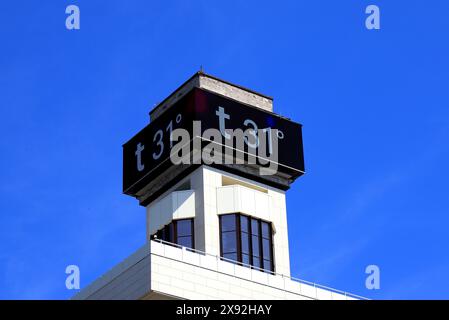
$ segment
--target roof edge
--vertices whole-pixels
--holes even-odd
[[[195,78],[198,77],[202,76],[215,80],[248,92],[270,100],[273,101],[273,97],[269,96],[248,88],[228,81],[212,75],[208,74],[201,70],[196,72],[188,79],[179,86],[163,100],[150,110],[149,114],[152,115],[151,114],[168,100],[172,97],[181,89],[187,84]]]

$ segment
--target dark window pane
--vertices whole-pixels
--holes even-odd
[[[252,235],[260,236],[259,235],[259,221],[254,219],[251,219],[251,231]]]
[[[222,215],[221,218],[221,228],[222,232],[229,231],[234,231],[236,230],[236,226],[235,215]]]
[[[249,218],[245,216],[240,216],[240,223],[241,231],[244,232],[249,232],[249,224],[248,222]]]
[[[271,270],[271,260],[263,260],[263,269],[268,270],[272,271]]]
[[[168,236],[167,238],[168,234],[168,228],[166,225],[161,231],[161,239],[165,241],[169,241]]]
[[[165,226],[163,234],[163,240],[170,242],[174,242],[173,224],[171,222],[169,225]]]
[[[193,248],[192,239],[192,237],[190,236],[184,236],[182,237],[178,237],[177,241],[177,245],[178,244],[185,247],[192,248]]]
[[[237,249],[236,232],[232,231],[233,232],[223,232],[222,235],[222,243],[223,253],[236,252],[237,252]]]
[[[270,228],[271,230],[269,223],[263,222],[262,223],[262,236],[265,238],[269,239],[271,235],[271,232]]]
[[[250,254],[250,249],[249,244],[250,246],[250,241],[249,234],[244,232],[242,232],[241,235],[241,247],[242,253]]]
[[[263,249],[263,258],[266,259],[271,259],[271,245],[269,240],[264,238],[262,239]]]
[[[242,254],[242,262],[245,264],[250,265],[250,256],[246,254]]]
[[[255,236],[252,236],[252,252],[253,256],[259,257],[260,256],[260,252],[259,243],[260,238]]]
[[[223,257],[227,259],[234,260],[232,261],[237,261],[237,254],[235,253],[226,253],[222,255],[224,256]]]
[[[178,220],[176,224],[177,224],[177,233],[178,237],[187,236],[193,235],[192,234],[192,221],[191,219],[187,219],[185,220]]]
[[[272,271],[272,231],[271,224],[263,221],[239,214],[225,215],[220,216],[221,228],[221,241],[223,257],[237,261],[244,265],[251,265],[258,269],[263,269],[268,271]]]

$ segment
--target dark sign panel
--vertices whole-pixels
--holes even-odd
[[[201,89],[195,88],[142,130],[123,146],[123,187],[124,193],[132,195],[172,166],[176,165],[170,155],[171,150],[179,150],[180,144],[191,150],[195,148],[195,139],[200,139],[200,149],[204,150],[209,144],[216,147],[212,154],[217,154],[217,150],[221,149],[223,153],[227,150],[233,150],[233,156],[245,156],[245,165],[250,164],[254,167],[265,167],[273,168],[283,176],[293,180],[304,173],[304,164],[301,125],[279,116]],[[189,139],[172,141],[171,136],[178,129],[184,129]],[[237,129],[241,129],[246,135],[237,143]],[[254,155],[255,162],[249,161],[250,155]],[[192,164],[197,163],[190,157]],[[200,158],[201,164],[204,159]]]

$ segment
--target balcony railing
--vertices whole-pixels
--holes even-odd
[[[343,291],[304,280],[297,278],[288,276],[256,267],[240,262],[214,255],[195,249],[183,247],[183,246],[165,241],[160,239],[153,239],[152,242],[158,243],[162,244],[162,256],[167,256],[167,248],[176,248],[181,249],[181,255],[177,254],[172,258],[185,262],[200,265],[200,258],[196,259],[199,261],[192,261],[192,257],[187,258],[188,255],[193,253],[215,260],[215,264],[214,269],[218,271],[220,262],[230,262],[232,267],[226,269],[232,275],[238,277],[241,275],[241,269],[237,270],[240,266],[254,270],[260,271],[261,275],[265,275],[268,281],[271,280],[267,277],[272,276],[281,279],[281,289],[288,290],[287,281],[292,281],[300,284],[300,293],[307,291],[307,297],[312,294],[312,298],[319,299],[319,290],[324,290],[330,293],[330,300],[337,299],[349,300],[347,299],[370,300],[365,297]],[[255,281],[253,273],[251,273],[250,280]],[[308,286],[307,290],[301,286]],[[261,279],[258,275],[257,280]],[[150,253],[153,254],[152,249]]]

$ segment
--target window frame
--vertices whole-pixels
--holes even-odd
[[[185,219],[179,219],[173,220],[168,224],[164,226],[151,235],[151,239],[154,239],[155,236],[160,240],[184,247],[178,243],[178,227],[177,225],[179,221],[186,221],[190,220],[190,228],[191,232],[190,237],[191,237],[192,247],[185,247],[188,249],[195,249],[195,239],[194,218],[187,218]],[[172,235],[172,239],[167,240],[162,237],[161,237],[157,234],[161,233],[166,232],[165,230],[170,230],[171,228]],[[187,236],[179,236],[182,237],[189,237]]]
[[[273,231],[272,223],[261,219],[240,213],[231,213],[219,215],[219,226],[220,248],[220,257],[223,259],[230,260],[224,256],[223,239],[224,232],[230,232],[228,231],[223,231],[222,221],[223,217],[233,215],[235,224],[234,231],[236,234],[236,250],[237,260],[233,262],[265,272],[275,273]],[[242,244],[242,236],[243,232],[248,238],[248,253],[243,253]],[[264,239],[269,241],[269,257],[265,257],[263,253],[263,245]],[[257,256],[254,256],[253,247],[254,238],[257,238],[258,251]],[[263,236],[263,226],[264,222],[268,226],[269,230],[268,238]],[[246,230],[242,230],[242,217],[246,217],[248,226]],[[244,254],[249,256],[249,263],[243,263],[243,257]],[[264,268],[264,261],[269,261],[270,263],[269,269]],[[253,223],[257,224],[257,235],[253,230]],[[254,258],[258,257],[258,266],[256,265]]]

